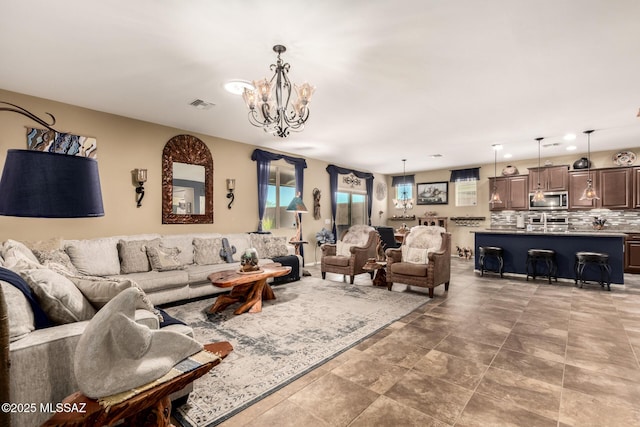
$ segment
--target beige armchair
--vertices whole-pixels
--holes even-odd
[[[325,279],[328,272],[346,275],[350,275],[350,283],[353,284],[355,275],[366,273],[372,274],[362,269],[369,258],[375,258],[377,253],[377,247],[379,239],[379,235],[373,227],[362,225],[354,225],[344,232],[336,244],[325,244],[321,246],[322,251],[321,262],[321,270],[322,278]]]
[[[450,279],[451,249],[451,236],[444,228],[435,226],[415,226],[405,236],[403,243],[399,249],[387,249],[385,253],[387,257],[387,265],[386,274],[388,289],[391,290],[394,282],[420,287],[428,288],[429,297],[433,298],[435,287],[443,283],[446,291],[448,291]]]

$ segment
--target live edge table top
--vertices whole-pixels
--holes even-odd
[[[207,277],[213,285],[224,288],[243,284],[252,283],[259,280],[274,277],[278,277],[286,275],[291,271],[291,267],[285,267],[278,263],[261,265],[259,270],[254,272],[240,272],[236,270],[226,270],[212,273]]]

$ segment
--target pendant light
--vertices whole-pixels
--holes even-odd
[[[408,197],[406,185],[406,159],[402,159],[403,163],[403,186],[401,196],[399,199],[395,199],[393,200],[395,208],[403,210],[403,217],[407,217],[407,209],[413,209],[413,199]]]
[[[503,203],[497,190],[497,152],[503,147],[499,144],[494,144],[492,145],[494,152],[494,178],[492,192],[490,199],[490,204],[494,205]]]
[[[594,190],[590,172],[590,167],[591,163],[590,158],[590,134],[595,130],[587,130],[582,133],[587,134],[588,142],[588,174],[587,185],[582,195],[579,200],[596,200],[600,199],[597,194],[595,188]]]
[[[540,155],[541,141],[545,138],[541,137],[536,138],[536,139],[538,143],[538,164],[537,175],[538,181],[536,190],[534,194],[533,199],[535,201],[543,201],[545,197],[541,186],[540,179],[540,174],[541,176],[540,169]]]

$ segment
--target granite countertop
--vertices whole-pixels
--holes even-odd
[[[469,232],[473,233],[506,234],[527,235],[554,235],[577,236],[606,237],[626,237],[626,233],[637,233],[637,231],[633,232],[628,232],[617,230],[593,230],[589,231],[585,230],[571,230],[564,232],[559,232],[549,231],[545,232],[537,231],[529,231],[522,229],[517,229],[492,228],[488,229],[473,231],[473,230]]]

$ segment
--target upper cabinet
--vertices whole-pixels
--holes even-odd
[[[588,200],[580,200],[585,188],[586,188],[589,171],[585,170],[573,171],[569,172],[569,208],[574,210],[600,208],[617,209],[630,209],[634,207],[634,193],[633,189],[635,181],[635,169],[627,168],[609,168],[605,169],[598,169],[590,171],[593,187],[600,199]]]
[[[548,166],[537,168],[529,168],[529,191],[533,192],[537,190],[539,182],[543,191],[567,191],[569,187],[568,180],[568,165],[560,165],[558,166]]]
[[[494,184],[494,179],[496,189],[500,196],[503,203],[499,204],[490,204],[490,211],[513,210],[528,210],[528,199],[529,177],[526,175],[514,175],[514,176],[491,178],[489,180],[490,188],[490,192],[493,192]]]

